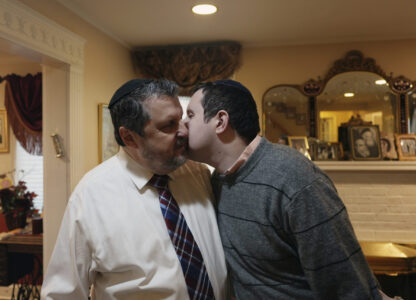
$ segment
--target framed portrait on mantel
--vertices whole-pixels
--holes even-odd
[[[288,140],[289,146],[295,149],[310,159],[311,159],[311,157],[308,151],[309,147],[307,137],[305,136],[288,136]]]
[[[8,134],[9,132],[7,120],[7,113],[5,109],[0,109],[0,153],[5,153],[9,152],[9,136]]]
[[[99,161],[101,162],[109,158],[118,152],[119,146],[116,141],[114,135],[114,129],[111,118],[110,112],[107,104],[99,104],[99,108],[98,110],[99,114],[98,118],[99,124],[99,131],[98,135],[99,139]]]
[[[340,143],[338,142],[318,142],[315,150],[316,152],[314,156],[315,160],[324,161],[331,161],[336,161],[341,159],[343,155],[342,147]]]
[[[383,160],[396,160],[398,159],[398,155],[396,150],[395,139],[393,134],[385,134],[381,133],[380,143],[381,147],[382,156]]]
[[[349,126],[350,146],[353,160],[381,160],[382,156],[381,154],[379,126],[377,125],[363,125],[359,126]]]
[[[396,139],[397,151],[398,152],[399,160],[416,160],[416,134],[397,134],[395,135]]]

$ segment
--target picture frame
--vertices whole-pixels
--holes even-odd
[[[383,160],[396,160],[398,159],[398,155],[396,149],[396,147],[395,138],[393,134],[389,134],[381,133],[380,140],[381,151]]]
[[[315,155],[314,153],[315,160],[320,161],[335,161],[340,160],[343,156],[343,149],[341,143],[337,142],[324,142],[320,141],[322,142],[318,142],[315,148]]]
[[[416,160],[416,134],[395,134],[397,150],[399,160]]]
[[[102,162],[114,155],[119,151],[119,146],[116,141],[114,135],[114,129],[111,118],[110,111],[107,104],[100,103],[98,107],[98,120],[99,126],[98,139],[99,145],[98,146],[99,154],[99,162]]]
[[[308,158],[311,159],[311,157],[308,151],[309,147],[308,140],[306,136],[288,136],[288,140],[289,146],[295,149]]]
[[[7,118],[7,113],[5,109],[0,109],[0,153],[8,153],[9,151],[9,128]]]
[[[351,152],[353,160],[381,160],[382,156],[381,154],[380,139],[380,134],[378,125],[361,125],[357,126],[349,126],[349,139]]]

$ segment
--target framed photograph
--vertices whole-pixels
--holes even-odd
[[[342,159],[343,154],[342,145],[338,142],[318,142],[316,147],[315,148],[316,153],[314,154],[315,160],[322,161],[327,161],[340,160],[341,157]]]
[[[380,141],[382,156],[383,160],[396,160],[398,159],[398,155],[396,149],[395,140],[393,134],[385,134],[381,133]]]
[[[288,136],[288,140],[289,146],[295,149],[310,159],[311,159],[311,157],[308,151],[309,147],[307,137],[305,136]]]
[[[295,119],[296,117],[296,108],[294,107],[286,107],[286,118],[291,119]]]
[[[396,141],[397,149],[399,160],[416,160],[416,134],[396,134],[395,137],[396,137]]]
[[[382,157],[381,153],[380,140],[380,136],[379,129],[377,125],[362,125],[358,126],[349,126],[350,146],[351,152],[353,160],[380,160]]]
[[[110,112],[107,104],[99,104],[99,115],[98,119],[99,123],[99,135],[98,133],[99,141],[99,158],[100,162],[101,162],[109,158],[118,152],[119,146],[116,141],[114,135],[114,129],[111,118]]]
[[[5,153],[9,152],[9,137],[8,133],[9,133],[7,118],[7,113],[5,109],[0,109],[0,153]]]

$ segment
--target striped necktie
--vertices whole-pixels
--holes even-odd
[[[213,291],[201,253],[197,244],[175,199],[173,197],[168,187],[169,176],[165,175],[155,175],[150,179],[149,184],[157,189],[159,193],[159,198],[161,210],[165,221],[168,232],[180,262],[187,286],[188,293],[191,300],[198,299],[215,299]]]

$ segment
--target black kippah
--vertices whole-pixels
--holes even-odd
[[[125,83],[118,89],[117,90],[112,97],[109,103],[108,108],[111,109],[111,107],[121,99],[126,96],[132,92],[136,89],[145,85],[153,81],[150,79],[134,79]]]
[[[217,80],[213,82],[216,85],[222,85],[231,87],[239,89],[241,91],[242,91],[247,94],[252,98],[254,98],[253,97],[250,91],[244,86],[239,82],[233,80],[227,79],[223,80]]]

